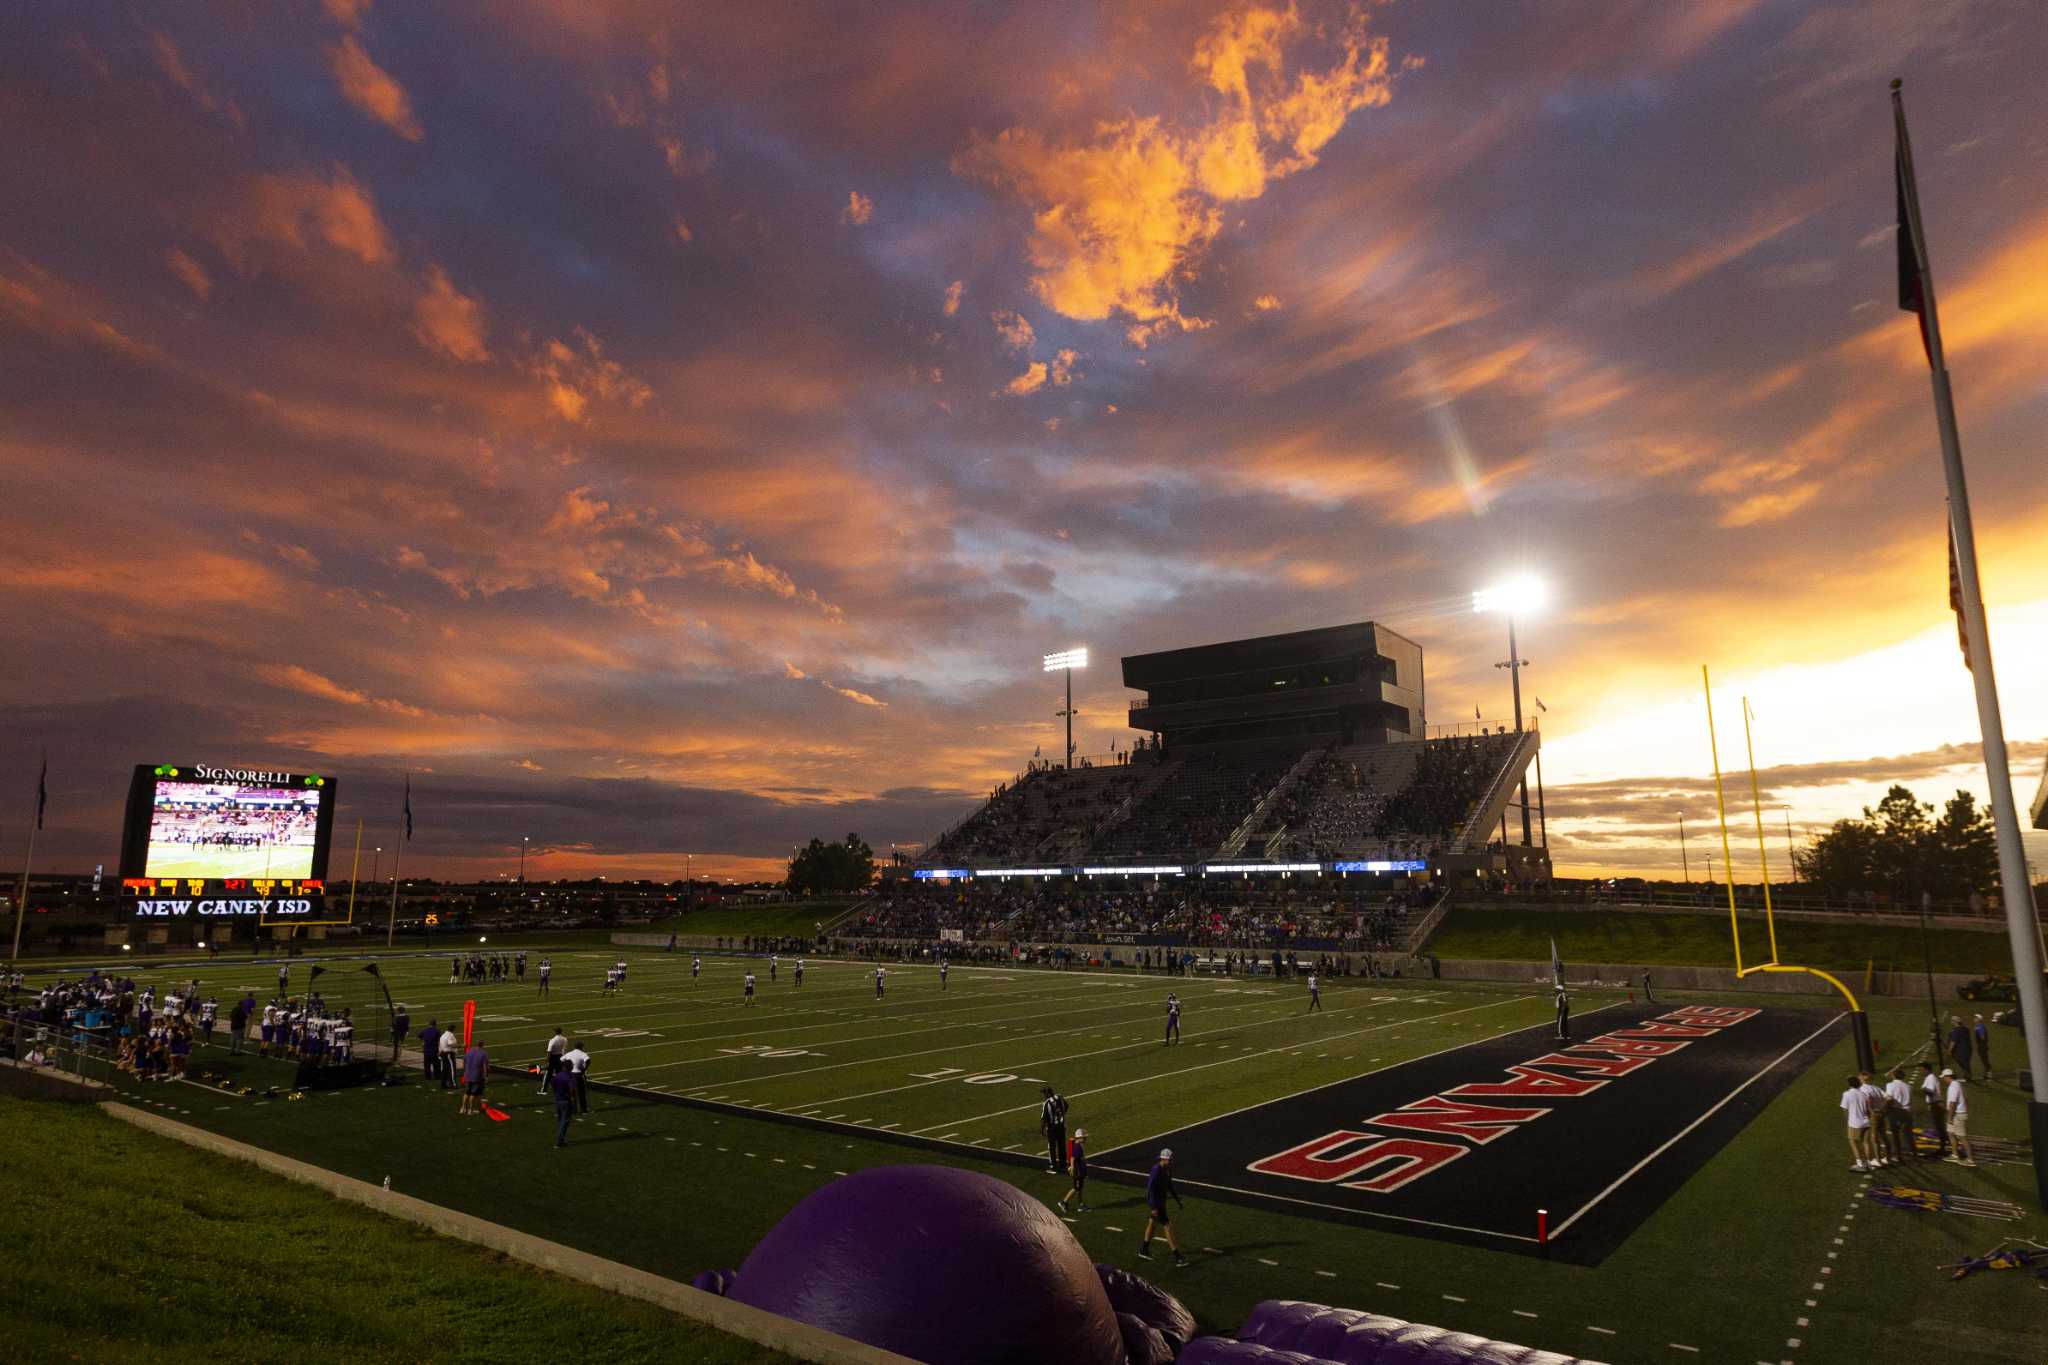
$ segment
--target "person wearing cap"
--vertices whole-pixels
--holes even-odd
[[[1969,1073],[1972,1049],[1972,1037],[1969,1028],[1965,1026],[1958,1015],[1951,1015],[1951,1028],[1947,1037],[1948,1048],[1955,1065],[1966,1077]]]
[[[1954,1150],[1946,1160],[1967,1167],[1975,1167],[1974,1154],[1968,1137],[1967,1104],[1963,1082],[1952,1069],[1944,1069],[1941,1075],[1946,1084],[1945,1109],[1947,1128]]]
[[[1143,1259],[1151,1259],[1149,1248],[1156,1224],[1173,1252],[1175,1266],[1185,1266],[1188,1262],[1179,1248],[1165,1202],[1170,1196],[1178,1206],[1184,1203],[1173,1185],[1171,1171],[1172,1151],[1163,1148],[1148,1177],[1146,1187],[1148,1216],[1138,1255]]]
[[[1048,1142],[1049,1162],[1047,1173],[1056,1174],[1066,1173],[1067,1167],[1065,1120],[1069,1103],[1048,1084],[1042,1087],[1043,1102],[1041,1108],[1041,1132]]]
[[[1087,1162],[1085,1153],[1086,1129],[1077,1127],[1074,1133],[1071,1152],[1072,1189],[1060,1198],[1058,1205],[1062,1213],[1066,1212],[1068,1200],[1073,1198],[1077,1203],[1078,1211],[1082,1213],[1090,1212],[1090,1207],[1085,1201],[1085,1183],[1087,1176]]]

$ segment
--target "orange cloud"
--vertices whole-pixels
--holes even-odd
[[[332,20],[352,28],[359,24],[362,17],[371,7],[372,0],[322,0],[324,10]]]
[[[244,117],[233,101],[214,96],[190,67],[177,47],[168,36],[160,32],[151,32],[151,52],[158,68],[204,110],[210,113],[221,113],[238,127],[246,126]]]
[[[1819,494],[1822,485],[1815,482],[1796,485],[1780,491],[1754,494],[1726,507],[1718,521],[1719,526],[1734,528],[1781,520],[1800,510]]]
[[[421,141],[423,131],[413,114],[409,98],[403,87],[374,61],[351,32],[329,50],[330,65],[342,93],[349,103],[409,141]]]
[[[964,288],[964,281],[954,280],[948,286],[945,292],[942,308],[943,315],[950,317],[956,315],[959,309]]]
[[[481,302],[456,290],[444,269],[437,265],[429,268],[426,286],[415,300],[413,334],[428,349],[466,363],[478,363],[491,359],[486,343],[487,328]]]
[[[527,364],[527,369],[542,380],[549,405],[557,415],[570,422],[581,422],[593,397],[619,401],[634,409],[643,405],[653,396],[652,388],[607,356],[599,339],[584,328],[576,328],[573,333],[577,346],[552,338]]]
[[[990,315],[999,337],[1012,350],[1027,352],[1035,345],[1035,333],[1029,321],[1018,314],[1005,310],[997,310]]]
[[[262,175],[247,184],[239,213],[223,215],[215,224],[216,238],[224,253],[240,267],[247,262],[247,246],[253,242],[281,243],[303,250],[316,241],[370,265],[383,265],[395,259],[393,244],[368,192],[358,183],[346,166],[336,164],[329,180],[313,175]]]
[[[324,676],[297,665],[259,665],[253,671],[256,676],[275,685],[303,694],[348,705],[371,707],[410,718],[421,719],[429,714],[422,708],[393,699],[376,697],[357,689],[346,687]]]
[[[1015,377],[1005,385],[1003,392],[1013,396],[1022,396],[1036,392],[1046,384],[1048,376],[1048,365],[1044,362],[1032,362],[1023,373]]]
[[[165,261],[168,268],[202,301],[209,298],[213,285],[209,275],[199,262],[182,250],[174,248],[165,253]]]
[[[886,708],[886,703],[866,693],[853,689],[827,684],[830,690],[845,698],[861,705],[878,708]]]
[[[1054,386],[1063,387],[1068,386],[1074,377],[1076,367],[1081,357],[1078,352],[1070,348],[1063,348],[1057,352],[1050,366],[1049,375],[1050,381]]]
[[[1197,42],[1189,65],[1221,100],[1191,121],[1136,114],[1099,122],[1085,140],[1062,141],[1022,126],[976,141],[955,160],[955,171],[1010,191],[1033,208],[1027,251],[1038,296],[1062,316],[1094,322],[1120,313],[1134,322],[1126,337],[1140,347],[1166,330],[1206,325],[1181,311],[1177,286],[1223,227],[1221,203],[1257,198],[1269,182],[1315,165],[1319,154],[1355,110],[1389,101],[1392,76],[1385,40],[1366,36],[1362,13],[1355,13],[1337,42],[1342,54],[1334,66],[1287,75],[1284,45],[1306,29],[1294,8],[1249,5],[1217,18]]]
[[[1254,301],[1254,307],[1259,311],[1265,312],[1277,310],[1282,306],[1279,298],[1275,294],[1267,293],[1258,296]]]
[[[847,205],[841,211],[840,222],[857,226],[866,224],[871,218],[874,206],[872,199],[856,191],[850,191]]]

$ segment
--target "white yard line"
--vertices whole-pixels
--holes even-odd
[[[1290,1043],[1255,1052],[1247,1051],[1235,1056],[1172,1071],[1156,1073],[1098,1087],[1073,1092],[1066,1097],[1071,1100],[1122,1088],[1183,1075],[1220,1066],[1233,1065],[1290,1050]],[[1340,1037],[1355,1036],[1427,1022],[1484,1009],[1495,1008],[1504,1004],[1514,1004],[1541,998],[1535,995],[1526,995],[1427,1016],[1412,1017],[1355,1030],[1335,1036]],[[966,1119],[956,1118],[911,1131],[916,1134],[949,1124],[971,1124],[1016,1113],[1034,1110],[1039,1106],[1035,1103],[1011,1107]],[[1521,1025],[1516,1031],[1537,1025]],[[1114,1051],[1123,1049],[1106,1049],[1106,1051]],[[1262,1101],[1269,1104],[1274,1101]]]
[[[1129,1050],[1134,1048],[1159,1047],[1160,1043],[1155,1038],[1138,1042],[1121,1044],[1055,1057],[1034,1059],[1030,1061],[1005,1065],[1005,1071],[1013,1068],[1025,1070]],[[934,1080],[921,1080],[911,1084],[901,1085],[829,1100],[825,1103],[845,1103],[955,1081],[958,1077],[944,1077]],[[1013,1039],[992,1039],[979,1043],[965,1043],[943,1048],[929,1049],[918,1053],[906,1054],[901,1058],[871,1059],[875,1062],[900,1060],[912,1057],[954,1052],[1000,1043],[1018,1042]],[[1291,1014],[1231,1025],[1229,1031],[1233,1033],[1248,1029],[1274,1024],[1298,1022],[1302,1016]],[[843,1067],[870,1064],[866,1062],[849,1062],[826,1067],[808,1068],[803,1071],[781,1073],[777,1076],[759,1078],[763,1080],[805,1074],[815,1071],[838,1069]],[[1078,1032],[1089,1032],[1087,1028],[1047,1032],[1033,1035],[1032,1042]],[[1376,1004],[1368,1004],[1349,1011],[1333,1011],[1333,1013],[1355,1013],[1378,1008]],[[1230,1061],[1241,1060],[1268,1054],[1246,1052],[1235,1058],[1225,1059]],[[1396,1027],[1409,1022],[1419,1022],[1419,1018],[1411,1018],[1380,1027]],[[1272,1050],[1282,1052],[1293,1045],[1289,1044]],[[1247,1005],[1224,1008],[1251,1008],[1256,1006]],[[1421,1016],[1422,1020],[1437,1016]],[[1375,1030],[1367,1029],[1360,1032],[1370,1032]],[[738,1084],[750,1082],[736,1082],[728,1084]],[[1033,1104],[1025,1108],[1036,1108]],[[1535,997],[1514,997],[1524,999]]]
[[[1816,1030],[1771,1061],[1678,1132],[1636,1163],[1630,1169],[1557,1225],[1549,1234],[1553,1237],[1559,1236],[1602,1201],[1755,1083],[1767,1075],[1800,1049],[1831,1028],[1844,1016],[1838,1013]]]

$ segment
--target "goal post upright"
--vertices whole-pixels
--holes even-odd
[[[1846,1002],[1859,1071],[1875,1071],[1875,1053],[1867,1014],[1854,994],[1842,980],[1822,969],[1780,963],[1766,879],[1766,917],[1771,947],[1771,961],[1746,968],[1743,966],[1722,777],[1718,762],[1718,746],[1713,717],[1709,667],[1701,665],[1717,803],[1717,816],[1723,845],[1732,941],[1738,981],[1748,976],[1763,973],[1798,973],[1816,977],[1836,989]],[[1753,796],[1755,780],[1752,750],[1751,765]],[[1745,698],[1745,732],[1748,732],[1747,705]]]

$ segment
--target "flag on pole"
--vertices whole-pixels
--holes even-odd
[[[42,759],[41,770],[39,774],[35,818],[35,828],[40,831],[43,827],[44,815],[47,803],[47,756],[46,751]]]
[[[1553,937],[1551,941],[1551,966],[1554,987],[1561,992],[1564,988],[1564,980],[1562,963]]]
[[[1480,707],[1475,703],[1474,711],[1475,721],[1477,721],[1481,719]]]
[[[1966,668],[1974,673],[1974,667],[1971,659],[1953,525],[1951,521],[1947,542],[1948,554],[1948,579],[1949,603],[1956,617],[1959,644]]]
[[[1543,702],[1540,696],[1535,696],[1535,705],[1540,712],[1547,712],[1548,708]]]
[[[1922,269],[1926,259],[1924,246],[1916,229],[1919,218],[1919,204],[1902,104],[1895,101],[1895,185],[1898,222],[1896,240],[1899,308],[1917,315],[1923,350],[1932,368],[1933,363],[1927,317],[1927,300],[1922,285]]]
[[[410,783],[408,774],[406,778],[403,810],[405,837],[408,841],[413,837],[413,819],[410,804]]]

